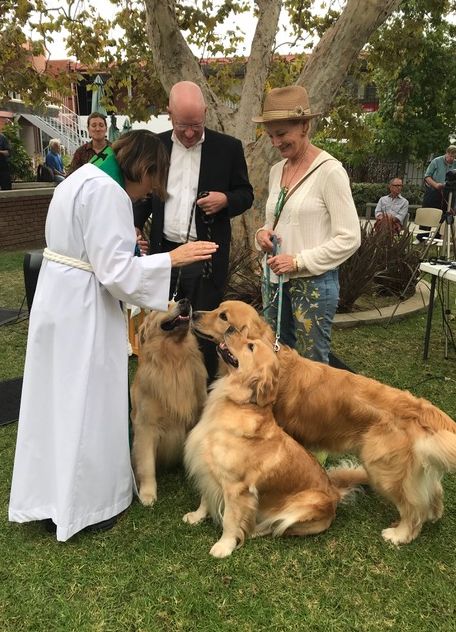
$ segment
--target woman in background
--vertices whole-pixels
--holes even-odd
[[[102,157],[105,152],[108,156],[111,152],[111,149],[106,149],[111,147],[111,143],[106,139],[107,131],[107,126],[106,117],[102,114],[98,112],[93,112],[88,116],[87,123],[87,128],[88,134],[91,140],[78,148],[75,152],[68,170],[69,173],[72,173],[79,168],[90,161],[96,156]]]

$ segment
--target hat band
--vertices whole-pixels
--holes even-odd
[[[303,108],[302,106],[298,106],[293,110],[275,110],[267,111],[263,112],[262,117],[264,121],[279,119],[289,119],[301,117],[306,116],[312,116],[311,110],[308,108]]]

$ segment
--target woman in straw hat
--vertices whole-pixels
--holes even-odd
[[[283,275],[282,313],[280,338],[283,343],[296,348],[301,355],[328,364],[332,322],[337,308],[339,292],[338,267],[356,251],[360,244],[360,228],[356,209],[352,197],[347,173],[337,160],[311,143],[309,137],[310,120],[320,114],[311,111],[306,90],[299,86],[272,89],[266,96],[261,116],[253,118],[254,122],[262,123],[272,143],[280,152],[283,159],[271,168],[269,182],[269,195],[266,205],[266,224],[256,232],[256,240],[260,249],[266,253],[263,298],[267,320],[276,328],[278,299],[276,291],[279,275]],[[276,252],[273,243],[277,239],[279,244]]]

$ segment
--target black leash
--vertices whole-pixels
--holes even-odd
[[[209,191],[204,191],[197,194],[197,196],[192,205],[189,221],[187,229],[186,238],[184,243],[188,243],[193,219],[198,200],[209,195]],[[208,241],[212,241],[212,235],[211,226],[214,220],[214,217],[207,217],[205,213],[202,212],[202,220],[207,226]],[[204,261],[203,268],[203,277],[208,278],[212,273],[212,259]],[[174,302],[177,296],[182,272],[182,266],[179,270],[174,291],[172,297]]]

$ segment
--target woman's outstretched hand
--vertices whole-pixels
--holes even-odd
[[[172,267],[181,267],[200,261],[211,259],[212,254],[216,252],[219,246],[215,242],[201,241],[191,241],[193,242],[188,242],[180,246],[169,252],[171,259]]]

